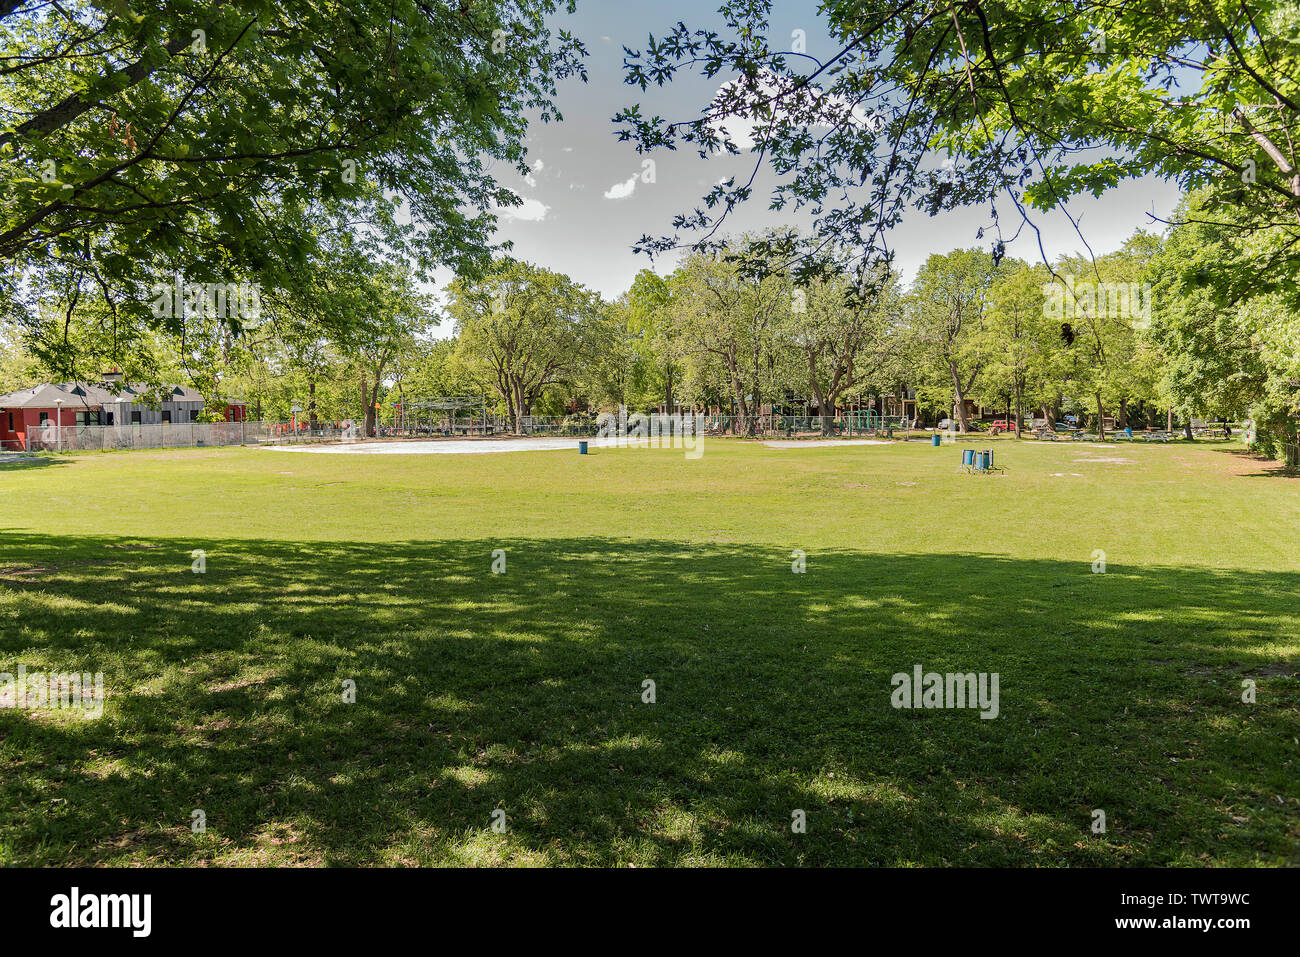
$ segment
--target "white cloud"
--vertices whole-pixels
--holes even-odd
[[[604,198],[608,199],[619,200],[625,199],[631,197],[635,191],[640,174],[635,172],[627,181],[616,183],[609,188],[604,194]]]
[[[494,207],[494,211],[499,218],[505,221],[541,222],[545,219],[551,207],[546,205],[535,199],[524,199],[522,206],[514,207]]]

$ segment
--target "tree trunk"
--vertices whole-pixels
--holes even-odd
[[[527,413],[525,407],[525,401],[521,383],[515,382],[513,386],[515,415],[515,433],[522,435],[524,432],[523,419]]]
[[[735,413],[732,420],[733,428],[733,434],[749,434],[750,430],[749,415],[749,409],[744,399],[743,386],[740,380],[738,366],[733,349],[729,348],[724,354],[731,383],[733,408]]]
[[[1018,439],[1022,438],[1022,422],[1023,416],[1022,412],[1023,390],[1022,386],[1017,382],[1014,395],[1015,417],[1014,429],[1016,438]]]
[[[1166,431],[1173,433],[1174,425],[1173,411],[1171,407],[1167,412],[1167,427]]]
[[[375,411],[372,403],[368,397],[367,379],[363,377],[361,383],[361,397],[363,406],[364,420],[364,435],[367,437],[374,437],[376,433]]]
[[[969,417],[965,405],[965,398],[958,370],[955,362],[949,359],[949,366],[954,388],[954,415],[958,420],[962,434],[971,432]]]
[[[1128,427],[1127,399],[1121,399],[1118,412],[1117,427],[1121,431]]]
[[[673,376],[671,362],[666,367],[665,406],[665,413],[671,416],[674,412],[673,397]]]
[[[378,402],[379,392],[382,385],[381,371],[377,376],[372,388],[368,405],[368,409],[372,418],[372,434],[377,434]]]
[[[309,426],[312,431],[318,430],[318,424],[316,402],[316,382],[313,377],[309,382],[309,400],[307,409],[309,418]]]
[[[809,383],[813,396],[816,401],[821,420],[821,435],[828,436],[832,434],[831,424],[826,415],[828,397],[822,392],[817,373],[815,353],[811,348],[807,350],[810,374]],[[832,406],[835,397],[830,397]]]
[[[515,427],[517,420],[514,403],[513,392],[508,389],[505,396],[507,403],[507,416],[512,428]]]
[[[1098,417],[1098,434],[1101,441],[1106,441],[1102,400],[1100,393],[1094,393]]]

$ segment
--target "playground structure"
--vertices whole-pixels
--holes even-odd
[[[487,397],[443,396],[428,398],[404,399],[391,403],[394,409],[393,423],[378,425],[378,437],[424,437],[489,436],[517,434],[536,436],[595,436],[597,426],[594,417],[587,415],[561,417],[523,416],[517,420],[490,410]]]
[[[885,435],[892,438],[895,433],[901,432],[905,440],[910,436],[912,420],[905,416],[884,416],[874,410],[858,410],[843,414],[842,418],[850,435]]]
[[[405,399],[391,403],[394,408],[394,422],[392,426],[381,426],[381,434],[446,436],[494,434],[498,429],[487,412],[485,397],[443,396],[427,398]]]

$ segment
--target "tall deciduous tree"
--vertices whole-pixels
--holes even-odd
[[[530,415],[543,390],[573,374],[589,350],[588,329],[598,320],[602,306],[599,296],[560,274],[519,261],[504,260],[479,282],[459,277],[448,288],[451,299],[448,310],[455,321],[460,353],[485,384],[504,399],[517,432],[524,431],[523,418]]]
[[[990,360],[985,371],[986,386],[1006,390],[1012,398],[1015,419],[1014,431],[1017,438],[1021,437],[1026,394],[1038,396],[1041,386],[1056,383],[1057,357],[1062,346],[1059,320],[1046,318],[1044,287],[1049,277],[1046,269],[1032,267],[1018,260],[1007,260],[1000,264],[995,277],[984,328],[987,345],[984,351]]]
[[[688,257],[673,279],[674,326],[681,348],[712,358],[720,366],[726,391],[737,413],[737,432],[754,434],[772,366],[775,325],[790,313],[792,288],[788,276],[752,270],[744,258],[748,239],[737,240],[733,251],[717,254],[699,253]]]
[[[1075,386],[1092,399],[1100,438],[1105,439],[1106,408],[1116,410],[1118,428],[1127,427],[1127,405],[1135,399],[1150,398],[1155,390],[1144,350],[1146,343],[1142,330],[1149,324],[1151,312],[1151,290],[1146,282],[1147,266],[1159,240],[1139,231],[1121,249],[1093,260],[1083,257],[1063,257],[1055,266],[1057,277],[1045,288],[1060,307],[1048,313],[1061,320],[1071,348],[1078,360],[1074,373]]]
[[[943,373],[951,387],[953,414],[963,432],[971,432],[971,423],[966,404],[988,360],[984,327],[994,273],[993,257],[975,248],[930,256],[918,272],[908,299],[910,333],[916,338],[929,358]]]
[[[1152,261],[1154,317],[1150,334],[1163,353],[1162,375],[1171,400],[1188,415],[1251,415],[1255,420],[1260,447],[1276,454],[1282,444],[1300,445],[1300,315],[1294,306],[1298,276],[1260,274],[1254,284],[1226,285],[1218,280],[1224,262],[1246,276],[1260,246],[1269,247],[1280,237],[1252,236],[1246,240],[1203,222],[1209,216],[1207,195],[1195,193],[1186,200],[1185,224],[1172,229]],[[1229,209],[1215,211],[1214,216],[1235,219],[1246,215]]]
[[[807,385],[822,417],[822,430],[826,435],[832,432],[832,420],[841,398],[870,377],[900,341],[901,307],[896,277],[883,273],[870,282],[862,282],[856,296],[850,282],[843,278],[815,280],[807,288],[796,288],[792,298],[793,306],[783,329],[786,341],[798,352]]]
[[[287,285],[316,242],[309,211],[326,202],[361,202],[378,193],[402,196],[412,223],[412,259],[420,265],[448,264],[467,272],[490,262],[495,209],[521,201],[486,172],[484,156],[523,168],[525,117],[558,118],[552,102],[556,79],[581,72],[582,44],[547,21],[566,0],[351,0],[346,4],[282,0],[249,0],[236,4],[151,0],[122,4],[70,0],[62,4],[0,4],[0,298],[18,297],[18,276],[55,262],[80,273],[91,292],[120,307],[158,272],[179,272],[190,282],[217,282],[233,271],[269,287]],[[121,324],[144,324],[146,311],[118,310]]]
[[[679,372],[671,340],[671,288],[666,280],[650,270],[642,270],[635,278],[625,298],[625,305],[628,329],[636,335],[641,356],[653,363],[658,377],[662,380],[662,393],[665,411],[670,414],[674,412],[674,388]]]

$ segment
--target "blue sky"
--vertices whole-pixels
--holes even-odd
[[[623,47],[643,48],[648,34],[662,35],[680,19],[690,26],[720,25],[710,0],[580,0],[577,14],[557,16],[556,22],[577,34],[589,47],[589,84],[574,80],[561,85],[557,101],[565,122],[532,125],[527,142],[531,162],[541,164],[526,181],[511,170],[497,171],[501,182],[524,197],[527,207],[502,221],[500,237],[515,242],[515,256],[565,273],[612,299],[624,292],[642,267],[669,272],[673,263],[633,254],[632,247],[642,234],[669,234],[673,215],[693,208],[714,182],[749,169],[752,161],[742,156],[700,160],[694,152],[655,153],[655,182],[642,181],[643,160],[630,143],[618,143],[612,117],[622,108],[640,101],[646,114],[685,119],[696,117],[725,79],[680,78],[668,87],[642,91],[623,82]],[[1145,212],[1167,217],[1177,200],[1177,187],[1157,180],[1131,181],[1097,199],[1083,197],[1069,207],[1096,253],[1116,248],[1138,227],[1152,228]],[[986,210],[966,209],[933,217],[913,211],[889,239],[906,279],[929,254],[988,243],[976,238],[976,230],[988,223]],[[833,53],[814,1],[778,0],[773,17],[771,39],[786,46],[794,29],[805,30],[810,55]],[[1049,257],[1083,250],[1082,243],[1064,215],[1036,216]],[[756,197],[732,222],[731,232],[755,229],[792,221],[768,211],[763,191],[775,182],[770,176],[760,180]],[[1032,260],[1039,258],[1036,238],[1026,229],[1009,254]]]

